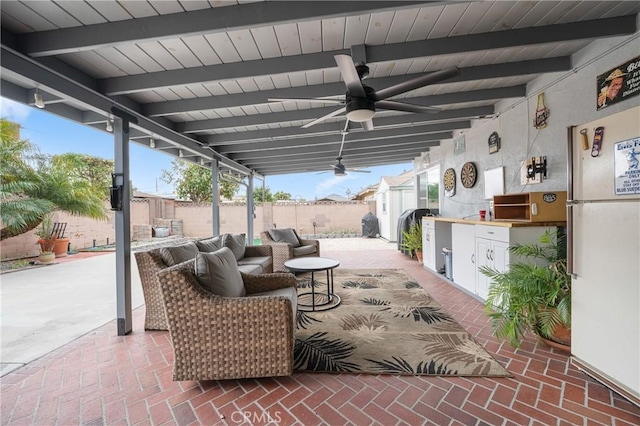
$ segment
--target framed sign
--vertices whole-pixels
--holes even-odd
[[[597,110],[600,110],[610,105],[640,94],[640,56],[609,70],[604,73],[597,76],[597,85],[596,102]]]
[[[494,131],[488,138],[489,152],[491,154],[498,152],[500,149],[500,144],[501,140],[497,132]]]
[[[621,195],[640,194],[640,137],[639,137],[615,143],[614,145],[615,195]]]
[[[458,136],[453,139],[454,145],[454,154],[457,155],[464,153],[466,148],[465,138],[464,134]]]

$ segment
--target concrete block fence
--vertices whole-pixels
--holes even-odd
[[[376,213],[375,201],[353,201],[349,202],[267,203],[256,206],[253,221],[255,238],[259,238],[260,232],[274,227],[281,228],[294,227],[302,237],[309,238],[340,238],[361,236],[361,219],[369,212]],[[188,202],[165,199],[150,198],[131,200],[131,235],[133,241],[153,240],[154,228],[170,228],[170,235],[198,238],[212,235],[212,204],[195,204]],[[114,212],[110,213],[109,220],[99,221],[70,215],[63,212],[54,212],[53,221],[67,223],[65,236],[71,238],[71,248],[77,250],[89,249],[115,243],[115,227]],[[2,241],[0,248],[0,259],[5,260],[32,257],[39,255],[39,250],[35,233],[31,231],[22,235]],[[247,209],[245,204],[238,203],[220,204],[220,233],[247,233]]]

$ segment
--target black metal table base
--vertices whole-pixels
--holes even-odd
[[[298,308],[300,311],[311,312],[323,311],[335,308],[341,303],[340,297],[334,293],[333,282],[333,269],[326,271],[327,279],[327,289],[326,293],[322,292],[316,292],[314,284],[315,282],[314,271],[311,272],[311,291],[299,293],[298,296]]]

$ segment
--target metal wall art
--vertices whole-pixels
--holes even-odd
[[[501,146],[501,140],[497,132],[494,131],[488,138],[489,152],[491,154],[495,153],[499,151]]]
[[[445,190],[445,196],[450,197],[455,195],[456,179],[456,174],[454,168],[449,168],[445,170],[443,177],[443,186]]]

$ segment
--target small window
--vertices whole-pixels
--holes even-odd
[[[386,213],[387,211],[387,194],[386,192],[382,194],[382,213]]]

